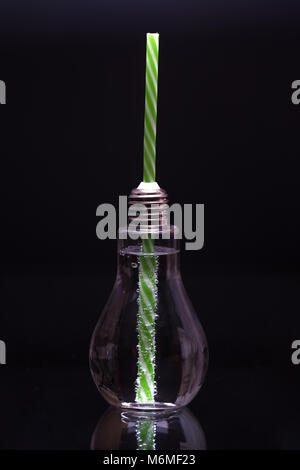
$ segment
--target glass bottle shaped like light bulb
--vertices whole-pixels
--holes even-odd
[[[154,224],[155,237],[150,249],[141,232],[141,236],[134,240],[121,229],[119,233],[118,248],[118,266],[116,280],[110,296],[93,333],[90,349],[90,366],[92,375],[101,394],[112,405],[143,410],[162,410],[182,407],[189,403],[197,393],[203,383],[208,363],[208,349],[205,334],[184,288],[181,277],[179,261],[179,241],[176,237],[176,227],[169,226],[169,238],[163,238],[164,227],[160,224]],[[142,202],[146,204],[162,201],[161,196],[167,194],[161,190],[156,196],[135,192],[131,202]],[[159,219],[162,213],[156,212]]]

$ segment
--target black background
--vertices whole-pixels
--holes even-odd
[[[93,429],[106,406],[93,384],[88,369],[88,347],[93,328],[112,287],[116,269],[116,242],[96,239],[96,207],[103,202],[117,203],[117,196],[126,194],[141,181],[144,99],[145,32],[160,31],[157,173],[159,184],[168,191],[170,202],[205,203],[205,247],[197,252],[182,252],[182,270],[185,284],[208,337],[211,359],[205,386],[190,407],[205,430],[209,448],[299,448],[299,416],[300,369],[291,364],[291,342],[300,337],[299,300],[299,173],[298,152],[300,108],[291,104],[291,83],[299,78],[300,12],[296,2],[156,2],[78,1],[10,3],[2,0],[0,11],[0,78],[7,84],[7,105],[0,108],[1,202],[1,301],[0,338],[7,343],[7,365],[0,368],[1,448],[88,448]]]

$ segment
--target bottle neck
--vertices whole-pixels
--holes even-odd
[[[160,229],[153,232],[132,232],[129,227],[120,228],[118,234],[118,252],[127,252],[134,253],[139,256],[144,255],[150,255],[159,256],[165,254],[176,253],[180,253],[180,246],[179,231],[176,226],[169,226],[166,230]]]
[[[177,227],[170,225],[170,218],[167,193],[159,187],[157,183],[141,183],[138,188],[132,190],[129,197],[128,218],[128,223],[127,227],[119,228],[118,237],[119,269],[128,269],[128,263],[139,265],[142,257],[154,257],[153,264],[161,267],[159,269],[165,271],[165,277],[180,273],[179,267],[180,233]]]
[[[139,267],[142,258],[152,258],[159,270],[160,275],[167,279],[180,276],[180,240],[175,238],[174,237],[175,227],[170,227],[172,238],[166,239],[160,238],[154,239],[150,239],[151,243],[151,251],[149,251],[149,239],[145,239],[139,238],[134,240],[129,237],[127,238],[118,238],[118,273],[121,275],[131,276],[133,270]]]

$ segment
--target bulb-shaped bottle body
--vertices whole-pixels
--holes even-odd
[[[90,349],[90,366],[93,378],[101,394],[111,405],[146,410],[156,410],[182,407],[189,403],[197,393],[203,383],[208,363],[208,349],[205,334],[184,288],[179,267],[179,241],[171,237],[168,241],[158,239],[153,243],[150,253],[142,240],[118,240],[118,270],[114,287],[93,334]]]

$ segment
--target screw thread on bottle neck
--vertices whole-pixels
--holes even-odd
[[[129,207],[129,222],[139,217],[141,230],[146,230],[151,233],[152,231],[155,232],[165,229],[168,225],[168,219],[167,215],[168,211],[168,196],[165,190],[161,189],[157,184],[157,188],[143,189],[139,187],[132,190],[130,194],[128,203]],[[130,208],[135,205],[141,205],[141,210],[133,211],[135,215],[131,215]]]

